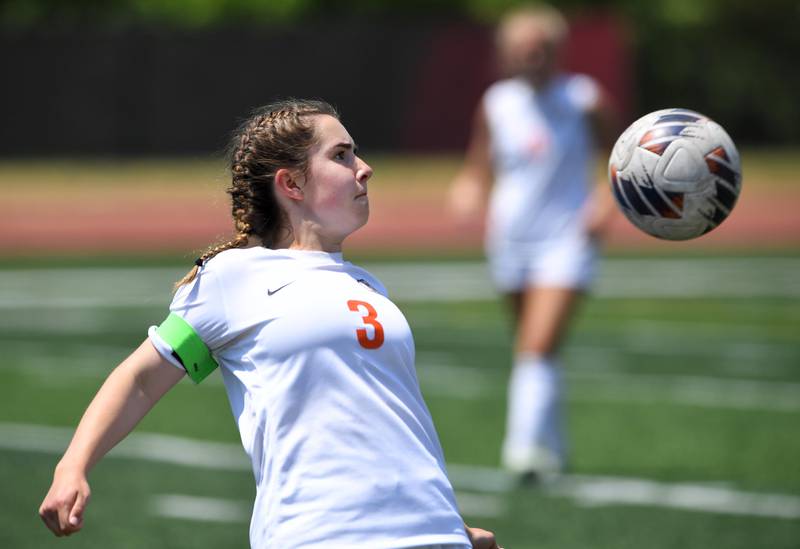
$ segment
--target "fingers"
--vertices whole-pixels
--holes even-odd
[[[89,499],[89,494],[81,491],[77,495],[75,502],[69,514],[68,524],[72,531],[79,531],[83,524],[83,514]]]
[[[84,512],[89,500],[90,493],[87,485],[79,488],[70,490],[60,495],[57,489],[51,489],[39,509],[39,515],[46,526],[58,537],[70,535],[82,529]]]
[[[45,508],[44,503],[39,511],[39,515],[47,527],[49,529],[57,536],[63,536],[59,527],[57,511]]]
[[[73,493],[70,498],[63,501],[57,506],[58,524],[59,530],[62,535],[67,535],[70,533],[69,518],[69,513],[77,495],[77,493]]]
[[[71,502],[66,502],[60,503],[47,496],[41,507],[39,513],[41,518],[45,524],[56,536],[60,537],[71,533],[68,529],[68,523],[69,507],[71,507]]]
[[[472,545],[473,549],[501,549],[497,544],[494,533],[489,531],[478,528],[471,528],[467,526],[467,533]]]

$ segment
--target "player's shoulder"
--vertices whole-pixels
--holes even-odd
[[[225,269],[240,263],[252,255],[252,248],[233,248],[222,251],[205,261],[203,267],[207,269]]]
[[[530,94],[532,88],[522,78],[509,78],[496,81],[487,88],[484,94],[484,99],[487,101],[505,100],[512,97]]]
[[[202,271],[225,275],[233,273],[236,274],[243,270],[255,268],[266,263],[274,265],[290,261],[290,258],[280,253],[280,250],[274,250],[259,246],[252,247],[228,249],[216,255],[204,263]]]
[[[489,120],[494,120],[506,122],[509,118],[515,118],[524,113],[530,104],[530,100],[534,92],[531,86],[521,78],[512,78],[496,81],[486,91],[483,98],[483,107]]]
[[[345,271],[350,276],[383,296],[388,297],[388,291],[381,281],[377,277],[367,270],[362,267],[349,263],[345,263]]]
[[[590,110],[596,106],[600,97],[600,85],[596,79],[589,75],[581,73],[567,73],[560,76],[558,84],[562,92],[569,101],[576,107],[581,110]]]
[[[559,76],[560,81],[566,85],[586,85],[590,84],[594,85],[598,85],[598,81],[592,76],[586,73],[574,72],[563,72]]]
[[[206,281],[206,288],[217,285],[228,293],[235,290],[235,293],[247,292],[251,287],[251,283],[258,282],[272,284],[292,276],[298,266],[293,259],[280,251],[258,246],[256,247],[231,249],[223,251],[206,261],[198,272],[197,280],[201,283]]]

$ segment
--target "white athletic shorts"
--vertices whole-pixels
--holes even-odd
[[[584,289],[589,286],[595,274],[598,252],[596,244],[586,235],[571,235],[567,237],[536,242],[525,242],[495,241],[487,244],[487,256],[491,275],[497,289],[507,293],[520,291],[530,286]]]

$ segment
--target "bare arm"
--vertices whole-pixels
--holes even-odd
[[[452,213],[460,220],[466,220],[478,214],[481,210],[486,200],[486,195],[492,183],[493,178],[490,151],[490,134],[485,112],[482,103],[476,110],[473,120],[473,125],[463,165],[449,188],[448,205]]]
[[[52,484],[40,507],[39,514],[47,526],[58,536],[68,535],[81,529],[83,522],[83,513],[90,497],[90,491],[87,479],[89,471],[99,460],[130,432],[164,394],[186,374],[172,365],[158,353],[149,340],[145,340],[134,352],[112,371],[86,410],[64,455],[56,467]]]
[[[608,181],[601,181],[596,186],[591,196],[586,215],[586,229],[590,237],[596,241],[602,241],[608,233],[614,220],[618,216],[618,212]]]
[[[599,149],[606,153],[610,152],[620,132],[619,121],[619,116],[613,101],[605,90],[601,87],[597,100],[588,112],[589,119],[594,137]]]
[[[612,102],[604,90],[601,90],[598,101],[588,113],[600,157],[606,163],[609,154],[619,134],[618,116]],[[601,240],[607,233],[617,213],[613,197],[608,183],[603,176],[596,186],[589,202],[586,218],[587,230],[590,236],[597,240]]]

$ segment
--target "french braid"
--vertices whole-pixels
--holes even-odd
[[[269,104],[259,109],[243,123],[233,137],[228,153],[231,182],[227,192],[231,197],[231,210],[236,234],[230,241],[209,247],[196,261],[195,266],[174,286],[177,288],[194,280],[203,264],[225,250],[249,246],[251,236],[259,237],[262,246],[271,247],[280,241],[281,232],[287,230],[283,213],[275,197],[273,186],[275,173],[281,168],[307,170],[308,153],[316,138],[311,116],[324,114],[339,118],[333,106],[321,101],[288,99]]]

